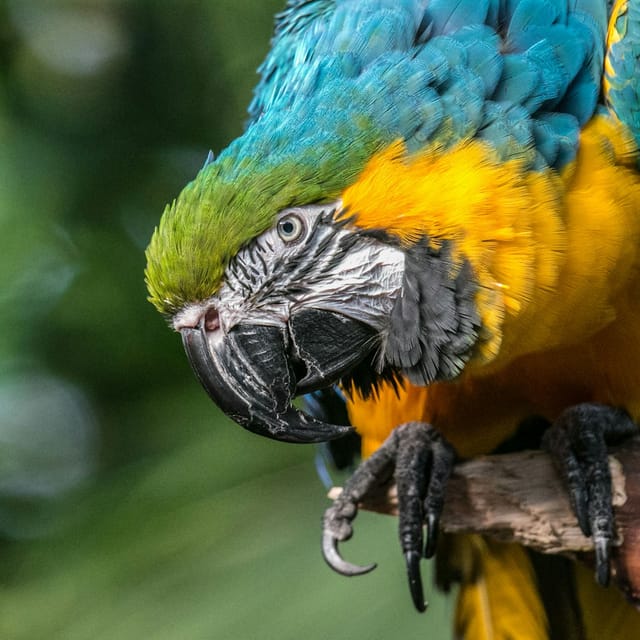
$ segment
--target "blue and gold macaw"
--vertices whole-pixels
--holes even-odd
[[[640,54],[640,2],[596,0],[290,0],[278,19],[244,134],[206,165],[166,210],[148,248],[146,278],[151,300],[181,336],[198,380],[222,410],[248,430],[287,442],[318,442],[344,436],[350,428],[318,419],[291,405],[294,397],[339,383],[347,394],[350,420],[362,437],[364,462],[325,517],[323,550],[330,565],[348,575],[370,569],[343,561],[337,543],[349,537],[359,499],[394,471],[399,490],[400,534],[415,606],[424,609],[419,558],[433,555],[446,482],[455,458],[488,453],[510,438],[529,415],[551,424],[543,440],[563,472],[581,529],[594,540],[596,579],[576,567],[566,614],[554,615],[534,561],[523,549],[469,536],[453,543],[451,564],[462,581],[456,619],[457,634],[466,638],[636,638],[640,616],[616,591],[600,587],[608,582],[613,522],[606,444],[635,432],[640,412],[640,216],[638,61]]]

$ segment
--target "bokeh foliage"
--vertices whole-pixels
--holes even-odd
[[[144,248],[164,206],[196,172],[210,147],[217,152],[241,131],[257,65],[267,49],[274,15],[283,0],[119,0],[0,0],[0,358],[0,638],[13,640],[60,639],[199,638],[232,639],[449,637],[450,602],[436,598],[427,616],[417,616],[410,605],[393,519],[363,513],[358,522],[356,541],[344,547],[349,559],[381,563],[372,575],[353,580],[342,579],[324,566],[318,550],[319,518],[327,503],[313,467],[314,449],[268,442],[244,432],[220,415],[192,377],[178,339],[147,302],[143,280]]]

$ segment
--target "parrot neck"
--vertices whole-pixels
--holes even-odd
[[[635,161],[634,146],[620,124],[600,115],[582,131],[580,153],[560,174],[554,170],[528,171],[520,160],[499,163],[489,145],[475,139],[448,149],[431,149],[408,158],[403,143],[395,143],[372,159],[357,180],[342,196],[345,209],[359,227],[384,229],[407,246],[425,241],[436,250],[445,244],[450,247],[453,265],[470,264],[477,285],[475,301],[482,327],[471,367],[500,362],[543,348],[592,334],[615,318],[616,293],[622,289],[638,267],[633,249],[640,241],[640,183],[632,165]]]

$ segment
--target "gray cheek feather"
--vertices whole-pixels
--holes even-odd
[[[424,241],[407,250],[401,295],[396,298],[391,315],[391,328],[385,344],[384,354],[386,362],[406,375],[413,384],[426,385],[436,380],[447,380],[457,376],[471,357],[478,339],[481,323],[475,304],[476,284],[469,263],[454,266],[450,258],[449,248],[446,244],[436,252]]]

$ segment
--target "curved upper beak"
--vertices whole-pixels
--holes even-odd
[[[183,345],[195,374],[209,395],[223,412],[248,430],[278,440],[299,443],[321,442],[340,437],[351,431],[350,427],[321,422],[292,406],[294,396],[331,384],[349,371],[371,351],[371,329],[359,322],[326,311],[306,310],[291,318],[288,331],[286,326],[242,324],[236,325],[223,337],[210,341],[203,319],[198,327],[181,329]],[[306,374],[299,382],[295,379],[294,364],[305,366]]]

